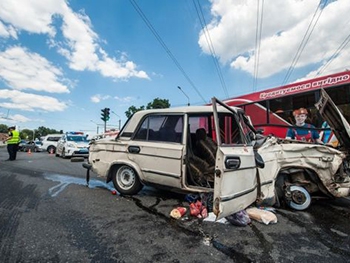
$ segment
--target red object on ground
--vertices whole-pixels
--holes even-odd
[[[176,219],[182,218],[181,217],[186,213],[187,209],[184,207],[179,207],[175,208],[171,211],[170,216]]]
[[[196,217],[200,214],[200,210],[198,208],[195,203],[191,203],[190,206],[190,215],[192,216],[196,216]]]
[[[112,195],[116,195],[117,191],[116,193],[116,190],[113,190],[111,191]]]

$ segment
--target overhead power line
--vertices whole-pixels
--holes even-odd
[[[350,33],[344,40],[340,46],[338,48],[328,60],[318,71],[316,74],[316,76],[320,75],[331,63],[340,53],[347,45],[350,41]]]
[[[172,60],[190,84],[191,86],[197,93],[200,96],[204,103],[208,103],[207,102],[202,95],[188,75],[180,64],[176,58],[172,53],[160,36],[147,18],[146,16],[138,5],[135,0],[129,0],[132,5],[134,8],[136,10],[147,26],[151,31],[168,55]]]
[[[311,34],[312,34],[325,7],[328,1],[329,0],[320,0],[320,1],[309,24],[307,29],[300,44],[291,64],[282,83],[282,85],[286,84],[290,77],[302,53],[310,38]],[[317,18],[316,19],[317,12],[318,14]],[[321,10],[320,11],[320,12],[317,11]]]
[[[255,54],[254,71],[253,90],[254,91],[256,91],[257,86],[258,72],[259,63],[260,55],[260,50],[262,33],[263,17],[264,0],[262,0],[261,9],[261,13],[260,10],[260,0],[258,0],[257,3],[257,12],[256,29],[256,33],[255,50]]]
[[[204,35],[210,51],[216,70],[222,87],[225,95],[226,97],[230,97],[229,96],[225,81],[222,74],[219,62],[218,61],[212,41],[207,26],[206,27],[207,24],[205,20],[199,0],[197,0],[197,5],[195,0],[193,0],[193,3],[195,7],[197,15],[199,19]]]

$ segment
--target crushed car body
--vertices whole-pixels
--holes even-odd
[[[229,106],[213,97],[211,106],[192,106],[175,108],[146,110],[137,112],[129,119],[115,139],[91,141],[88,163],[82,166],[105,178],[107,182],[112,181],[118,192],[127,195],[137,194],[145,184],[177,191],[199,193],[213,193],[213,211],[219,219],[244,209],[253,203],[279,206],[284,203],[297,210],[304,210],[310,205],[312,196],[339,197],[348,196],[350,187],[348,169],[348,156],[346,152],[326,145],[320,145],[261,135],[256,132],[242,109]]]

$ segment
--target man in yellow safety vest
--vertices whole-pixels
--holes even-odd
[[[16,159],[17,152],[18,150],[18,146],[21,139],[20,138],[19,132],[17,130],[16,131],[14,126],[8,128],[8,136],[9,136],[6,140],[7,144],[7,148],[9,155],[9,159],[6,160],[11,161],[17,160]]]

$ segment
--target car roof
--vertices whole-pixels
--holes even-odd
[[[139,111],[134,113],[130,118],[122,132],[123,133],[127,133],[134,132],[139,123],[143,118],[143,117],[148,115],[151,114],[183,114],[212,114],[213,112],[213,106],[209,105],[204,105],[206,106],[191,106],[179,107],[160,109],[152,109]],[[222,106],[218,106],[216,111],[223,113],[229,113],[230,111]],[[241,111],[243,110],[237,107],[230,107],[234,112]]]
[[[58,137],[64,135],[62,134],[48,134],[44,137]]]

